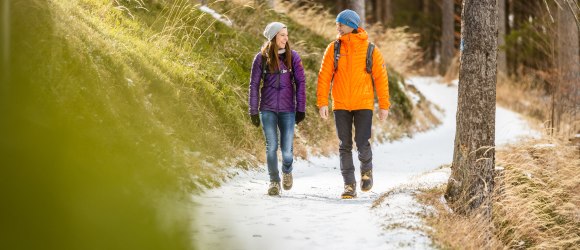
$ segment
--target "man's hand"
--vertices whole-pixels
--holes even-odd
[[[321,108],[320,106],[319,113],[322,119],[328,119],[328,106],[322,106]]]
[[[389,110],[381,109],[379,109],[379,120],[381,121],[385,120],[388,116],[389,114]]]

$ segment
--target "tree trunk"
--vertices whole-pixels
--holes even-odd
[[[348,1],[350,0],[338,0],[337,6],[338,10],[337,8],[337,13],[339,13],[344,10],[349,8],[349,4]]]
[[[381,1],[375,0],[368,0],[366,5],[367,9],[367,13],[370,13],[370,16],[366,19],[368,19],[369,23],[376,23],[380,21],[377,18],[377,4]]]
[[[394,18],[392,9],[393,5],[392,0],[385,0],[384,11],[384,17],[383,15],[384,22],[385,24],[389,24]]]
[[[441,28],[437,26],[436,28],[432,27],[426,26],[421,33],[425,40],[428,41],[424,52],[424,58],[426,62],[430,62],[434,60],[437,53],[437,50],[439,46],[438,35],[435,35],[437,29]],[[431,9],[432,7],[431,0],[422,0],[422,6],[421,6],[423,18],[425,21],[425,23],[431,23],[435,19],[434,14]]]
[[[497,0],[498,16],[498,56],[497,60],[498,70],[498,76],[507,76],[507,59],[505,49],[501,47],[505,45],[506,25],[506,0]]]
[[[359,24],[359,27],[363,27],[364,28],[366,16],[365,15],[365,1],[363,0],[349,0],[349,4],[351,9],[357,13],[359,15],[361,20]]]
[[[572,125],[574,117],[574,113],[576,109],[580,109],[580,105],[577,101],[580,95],[578,85],[580,81],[579,37],[578,28],[575,18],[575,4],[563,1],[562,5],[563,9],[558,8],[557,12],[558,40],[557,46],[558,50],[557,55],[559,75],[559,80],[556,94],[558,102],[556,102],[554,127],[559,134],[566,136],[577,133],[565,125]]]
[[[483,209],[483,213],[486,218],[491,218],[491,197],[494,185],[493,174],[495,163],[495,130],[497,54],[497,21],[496,0],[464,0],[462,18],[462,38],[464,42],[464,49],[461,55],[457,117],[456,123],[457,125],[451,176],[449,180],[445,197],[453,209],[459,214],[468,214],[479,208]]]
[[[439,73],[444,76],[454,56],[454,4],[453,0],[443,0],[442,7],[442,26],[441,49],[441,58],[439,68]]]
[[[385,27],[393,20],[392,7],[392,0],[376,0],[376,8],[375,10],[377,14],[376,16],[377,20],[377,22],[381,22]]]
[[[375,10],[374,8],[376,22],[379,23],[383,24],[383,26],[387,26],[386,25],[383,20],[384,12],[384,0],[375,0]]]

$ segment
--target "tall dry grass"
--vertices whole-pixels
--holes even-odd
[[[561,110],[554,108],[561,102],[567,102],[566,100],[562,100],[557,93],[550,89],[556,78],[555,74],[545,73],[537,70],[535,73],[522,76],[517,79],[510,77],[499,77],[496,92],[497,102],[501,105],[524,115],[532,121],[532,124],[539,124],[538,129],[544,130],[547,134],[558,137],[565,140],[571,139],[574,135],[580,133],[580,103],[566,103],[566,108]],[[560,124],[554,124],[554,121],[559,114]]]
[[[414,73],[422,59],[422,50],[418,44],[420,39],[418,34],[409,32],[406,27],[386,28],[379,24],[370,24],[365,27],[369,35],[369,40],[376,44],[384,56],[386,64],[391,68],[404,75]],[[310,31],[331,41],[337,38],[336,26],[335,21],[336,15],[331,13],[320,4],[310,0],[302,0],[300,1],[276,1],[274,10],[280,13],[284,13],[289,17],[299,24],[307,27]],[[264,8],[264,6],[257,6],[254,0],[233,0],[240,4],[257,8]]]
[[[445,248],[460,249],[580,249],[580,170],[580,149],[557,139],[538,139],[511,146],[497,151],[497,165],[504,168],[495,178],[496,183],[493,207],[493,225],[477,215],[464,217],[451,213],[439,198],[444,194],[444,188],[434,189],[420,195],[420,200],[437,208],[437,214],[426,218],[427,223],[434,229],[430,234],[436,244]],[[484,236],[487,229],[493,230],[493,238],[486,240]]]
[[[565,249],[580,248],[580,152],[578,148],[556,139],[543,139],[512,146],[497,152],[497,164],[506,168],[502,179],[497,179],[496,199],[494,210],[496,230],[496,234],[506,247],[513,248],[523,246],[527,248],[538,249],[545,249],[550,248]]]
[[[409,32],[406,27],[386,28],[379,24],[369,24],[365,28],[369,35],[369,40],[377,45],[384,57],[386,64],[398,72],[404,75],[414,72],[422,59],[422,50],[418,44],[420,39],[418,34]],[[275,8],[276,11],[285,13],[294,20],[300,24],[308,28],[313,32],[330,40],[333,40],[337,38],[336,24],[335,23],[336,15],[332,14],[321,5],[313,1],[277,1]]]
[[[542,123],[546,129],[549,125],[550,115],[550,109],[552,100],[545,90],[535,87],[532,79],[526,78],[519,80],[504,77],[502,78],[498,78],[498,83],[496,89],[496,98],[498,103],[502,106],[515,111],[532,119],[533,123]]]

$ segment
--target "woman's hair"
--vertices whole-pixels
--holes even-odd
[[[279,49],[276,43],[276,35],[274,38],[266,43],[263,47],[261,51],[262,52],[262,56],[266,58],[266,62],[269,67],[270,72],[278,71],[280,67],[279,66],[278,51]],[[292,55],[290,47],[289,42],[286,42],[285,49],[285,65],[289,68],[287,69],[292,69]]]

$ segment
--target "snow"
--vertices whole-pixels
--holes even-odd
[[[214,10],[210,8],[206,5],[202,5],[198,8],[202,11],[209,14],[215,19],[221,22],[229,27],[232,27],[233,25],[232,21],[222,15],[218,13]]]
[[[280,197],[267,196],[268,178],[265,165],[258,171],[243,172],[219,188],[208,190],[202,195],[192,197],[197,206],[192,224],[196,234],[191,237],[198,249],[408,249],[430,249],[432,244],[424,231],[426,227],[419,218],[419,214],[429,213],[430,209],[419,204],[413,196],[417,189],[432,187],[446,182],[450,172],[449,168],[440,168],[441,165],[448,164],[452,161],[455,126],[455,114],[457,106],[457,86],[438,83],[436,78],[414,77],[409,79],[427,98],[445,110],[445,114],[442,125],[432,130],[388,144],[373,145],[374,187],[370,192],[362,193],[359,187],[358,198],[351,200],[341,200],[339,196],[343,188],[338,156],[324,157],[312,157],[308,161],[300,160],[294,163],[294,187],[289,191],[283,191]],[[498,107],[496,123],[496,142],[500,144],[514,141],[521,136],[537,136],[537,132],[532,131],[518,114]],[[388,191],[392,192],[375,208],[371,208],[375,200]],[[359,179],[358,164],[355,150],[354,155],[357,179]]]

